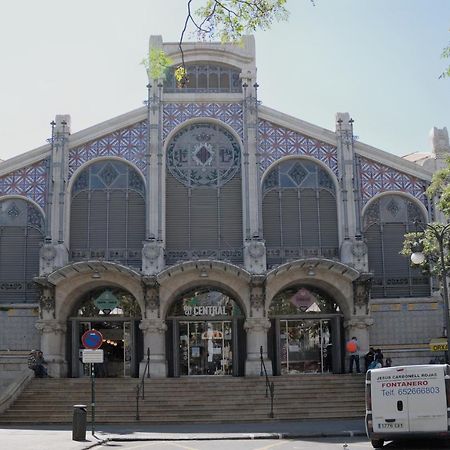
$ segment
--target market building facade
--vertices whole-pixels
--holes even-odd
[[[246,36],[242,46],[211,43],[185,44],[184,50],[189,82],[181,88],[169,73],[164,79],[150,81],[146,106],[72,135],[69,115],[56,115],[49,144],[0,163],[0,306],[0,352],[18,353],[39,347],[45,352],[52,375],[78,377],[86,374],[79,355],[81,334],[92,327],[103,333],[106,359],[103,376],[138,376],[149,347],[151,376],[259,375],[261,354],[273,375],[346,371],[345,341],[356,335],[363,353],[371,346],[380,347],[398,363],[430,360],[429,340],[442,335],[443,303],[431,280],[399,254],[405,232],[414,231],[415,223],[439,219],[437,210],[424,193],[433,176],[450,152],[447,129],[432,130],[432,154],[420,159],[397,157],[355,140],[350,114],[337,113],[335,131],[327,130],[263,106],[258,100],[254,39]],[[181,60],[178,45],[153,35],[149,47],[164,50],[178,65]]]

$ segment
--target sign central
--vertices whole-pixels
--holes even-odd
[[[187,316],[208,316],[227,315],[227,312],[225,306],[214,305],[202,306],[194,306],[184,305],[184,314]]]

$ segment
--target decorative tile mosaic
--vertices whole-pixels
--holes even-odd
[[[363,203],[366,204],[371,198],[380,193],[390,191],[397,191],[406,192],[412,195],[419,200],[428,208],[428,204],[425,191],[428,186],[428,182],[406,174],[382,164],[372,161],[362,157],[357,157],[361,170],[361,183]]]
[[[190,119],[204,117],[217,119],[232,127],[243,140],[243,111],[241,103],[169,103],[164,105],[163,110],[163,139],[165,140],[169,133],[177,126]]]
[[[0,177],[0,197],[4,195],[21,195],[36,202],[40,206],[44,208],[47,195],[47,174],[46,170],[47,160],[42,160],[30,166],[19,169],[4,176]]]
[[[97,157],[114,156],[123,158],[133,163],[143,172],[145,168],[145,155],[147,140],[147,121],[145,120],[128,127],[113,132],[98,139],[89,142],[80,146],[72,148],[69,153],[69,177],[83,164],[92,159]]]
[[[267,169],[271,164],[285,156],[300,155],[311,156],[323,162],[338,176],[337,148],[334,146],[315,139],[264,120],[259,120],[258,129],[259,127],[259,151],[261,155],[260,166],[263,171]]]

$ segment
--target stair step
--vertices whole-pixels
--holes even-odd
[[[145,400],[139,400],[140,423],[180,423],[209,422],[221,423],[241,421],[269,421],[270,399],[265,396],[266,388],[265,379],[260,377],[237,378],[231,377],[196,377],[192,378],[145,379]],[[345,375],[299,375],[286,377],[269,377],[275,384],[274,413],[276,419],[292,420],[318,418],[347,418],[364,417],[364,396],[365,382],[364,377]],[[91,380],[87,378],[77,379],[33,379],[8,411],[0,416],[0,424],[71,423],[74,404],[85,404],[89,406],[91,401]],[[101,423],[135,423],[136,401],[136,387],[141,380],[126,378],[120,379],[96,379],[96,422]]]

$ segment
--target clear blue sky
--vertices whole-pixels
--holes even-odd
[[[348,111],[355,120],[355,133],[361,141],[398,155],[429,150],[429,130],[433,126],[450,128],[450,80],[437,80],[447,61],[440,59],[441,50],[450,40],[450,0],[317,0],[314,8],[308,0],[289,0],[290,20],[256,36],[258,79],[263,104],[325,128],[334,129],[334,113]],[[71,114],[74,132],[141,106],[146,96],[146,76],[144,68],[139,64],[146,52],[150,34],[162,34],[164,41],[177,41],[184,18],[186,0],[79,0],[73,3],[54,0],[25,0],[4,3],[0,20],[0,134],[1,138],[0,159],[6,159],[44,144],[50,133],[49,123],[56,114]]]

